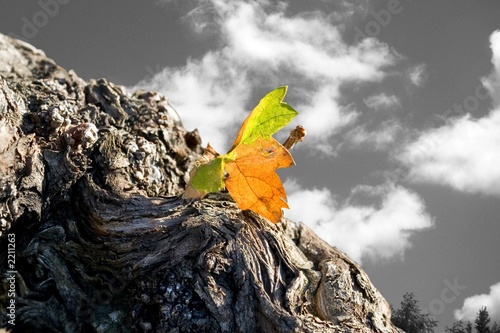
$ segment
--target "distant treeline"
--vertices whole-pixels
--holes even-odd
[[[408,292],[404,295],[399,309],[396,310],[392,309],[392,321],[394,325],[402,329],[407,333],[434,333],[438,323],[429,313],[423,313],[413,293]],[[500,324],[496,322],[492,322],[486,307],[482,307],[478,312],[476,318],[473,323],[469,321],[465,322],[461,320],[456,322],[450,327],[446,326],[445,331],[447,333],[500,333]]]

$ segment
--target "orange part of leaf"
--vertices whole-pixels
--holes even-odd
[[[275,170],[293,165],[294,161],[288,150],[273,138],[259,138],[252,145],[242,144],[238,145],[234,150],[227,155],[226,170],[229,175],[225,182],[226,187],[241,210],[249,209],[259,214],[274,223],[278,223],[283,215],[282,208],[289,208],[286,199],[286,194],[280,179]]]

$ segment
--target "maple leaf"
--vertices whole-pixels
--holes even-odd
[[[249,209],[259,214],[274,223],[279,222],[283,214],[282,208],[289,208],[286,199],[286,194],[280,179],[275,170],[293,165],[294,161],[287,149],[271,136],[289,123],[298,114],[293,108],[283,101],[287,91],[287,87],[283,86],[272,91],[265,96],[253,110],[243,123],[231,148],[226,155],[220,156],[209,147],[212,158],[204,164],[197,166],[186,189],[183,197],[192,198],[202,198],[206,193],[222,191],[224,185],[241,210]],[[300,133],[299,137],[292,139],[293,142],[301,141],[306,131],[301,127],[296,127],[295,133]],[[228,172],[228,178],[224,177],[224,171]]]

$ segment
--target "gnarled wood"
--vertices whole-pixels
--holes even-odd
[[[185,200],[179,197],[186,185],[189,167],[201,156],[201,141],[196,131],[187,132],[166,99],[155,92],[136,92],[132,94],[104,79],[86,82],[55,64],[41,52],[22,42],[0,35],[0,205],[1,249],[7,248],[5,234],[16,234],[16,325],[13,332],[397,332],[390,322],[390,307],[360,267],[341,252],[325,243],[306,227],[286,220],[276,226],[252,213],[240,210],[226,193],[213,194],[201,200]],[[5,315],[8,284],[5,278],[0,286],[0,304]],[[0,264],[6,271],[6,258],[1,256]],[[1,327],[7,326],[7,318],[2,316]]]

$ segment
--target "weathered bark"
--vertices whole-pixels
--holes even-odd
[[[22,42],[0,35],[0,220],[2,253],[7,247],[7,234],[14,234],[16,239],[16,324],[13,332],[398,332],[391,324],[389,306],[360,267],[341,252],[325,243],[306,227],[286,220],[275,226],[253,213],[239,210],[226,193],[213,194],[202,200],[184,200],[179,197],[186,183],[189,168],[201,153],[200,139],[196,131],[187,132],[166,99],[155,92],[136,92],[132,94],[103,79],[86,82],[57,65],[42,52]],[[1,327],[8,326],[5,314],[8,284],[5,278],[0,286],[0,302],[3,313]],[[2,271],[7,270],[6,255],[0,261]]]

